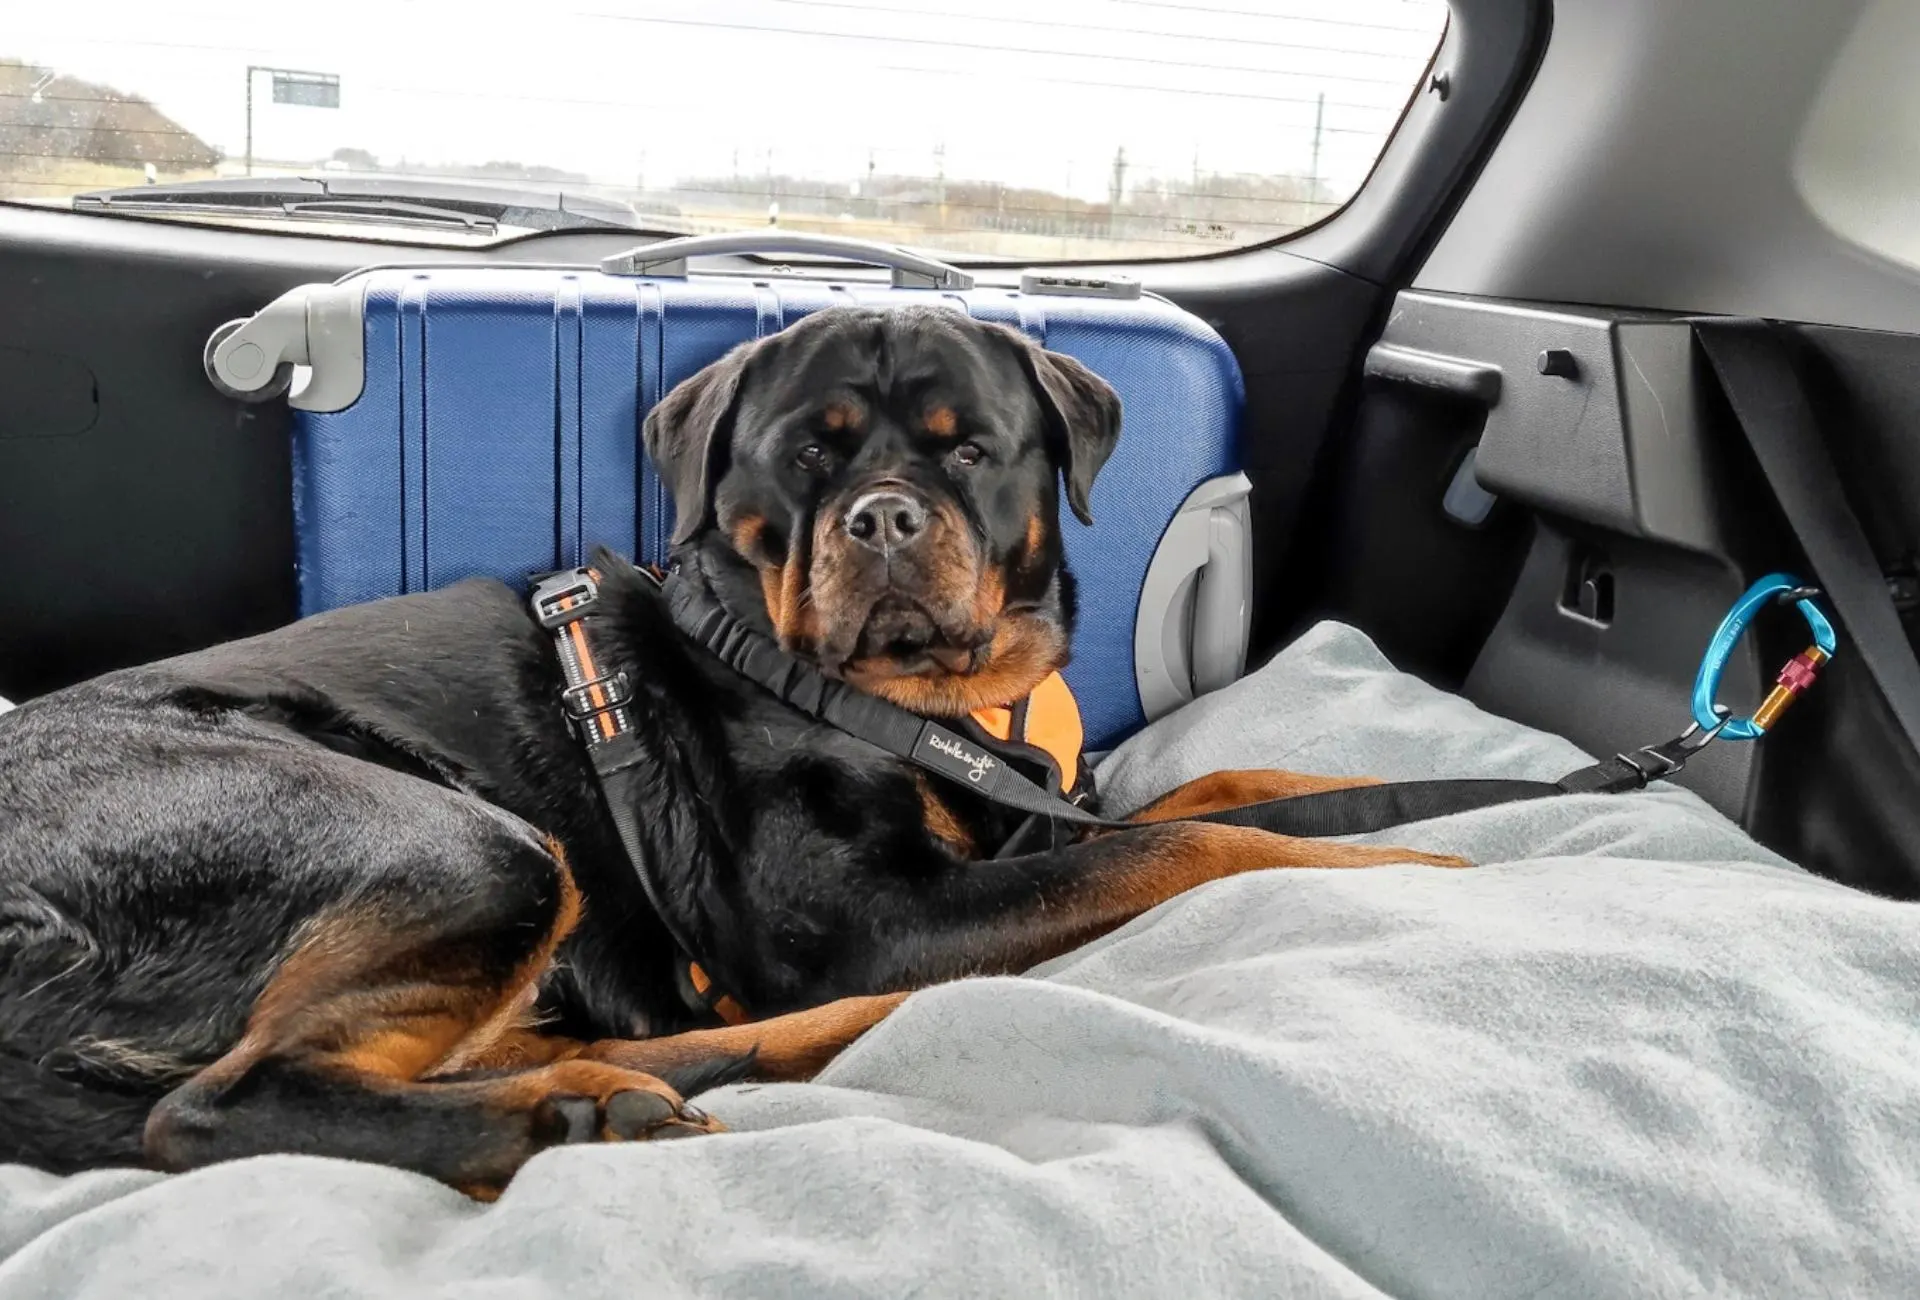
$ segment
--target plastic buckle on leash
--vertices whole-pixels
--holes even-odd
[[[1793,702],[1813,684],[1821,667],[1836,654],[1836,636],[1830,621],[1814,602],[1820,591],[1778,572],[1759,580],[1743,594],[1724,618],[1708,646],[1695,680],[1691,701],[1694,724],[1703,731],[1711,729],[1727,740],[1753,740],[1766,733]],[[1736,646],[1760,610],[1775,603],[1789,603],[1799,610],[1810,630],[1814,644],[1786,664],[1777,676],[1774,688],[1749,718],[1738,718],[1716,702],[1720,680]]]
[[[1718,738],[1729,721],[1731,711],[1723,706],[1715,705],[1719,717],[1712,726],[1702,727],[1696,722],[1691,723],[1678,737],[1663,743],[1615,756],[1639,774],[1641,787],[1672,775],[1683,769],[1690,758]]]
[[[561,693],[563,710],[577,722],[586,723],[598,714],[627,706],[633,697],[630,680],[623,670],[612,674],[597,676],[566,688]],[[597,688],[603,698],[597,703],[592,697]]]
[[[556,630],[584,616],[598,599],[598,585],[586,569],[551,575],[537,584],[532,601],[534,616],[541,626],[548,630]]]

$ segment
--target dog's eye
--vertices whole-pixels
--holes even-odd
[[[952,455],[955,462],[963,466],[973,466],[978,464],[983,458],[985,454],[984,450],[979,444],[970,441],[961,443],[953,450]]]
[[[795,464],[801,469],[808,472],[819,472],[827,466],[829,458],[828,450],[819,443],[808,443],[801,447],[795,457]]]

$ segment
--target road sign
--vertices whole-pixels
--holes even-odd
[[[291,71],[272,70],[272,103],[336,109],[340,106],[340,80],[337,75]]]
[[[271,76],[271,102],[296,106],[336,109],[340,107],[340,79],[337,75],[249,65],[246,71],[246,175],[253,175],[254,100],[256,74],[266,72]]]

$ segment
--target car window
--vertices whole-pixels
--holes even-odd
[[[1362,183],[1429,63],[1447,19],[1444,0],[1053,0],[565,0],[500,16],[450,0],[335,0],[324,11],[223,0],[68,0],[16,8],[0,32],[0,200],[66,207],[99,190],[147,190],[82,208],[321,229],[351,221],[430,242],[493,239],[532,229],[602,221],[681,234],[776,225],[968,254],[1029,260],[1195,255],[1282,238],[1335,212]],[[247,178],[288,183],[235,191]]]

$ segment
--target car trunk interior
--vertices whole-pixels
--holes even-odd
[[[1660,0],[1462,0],[1434,67],[1367,191],[1336,220],[1289,243],[1205,260],[1095,268],[1132,275],[1210,323],[1232,347],[1247,382],[1243,437],[1256,534],[1253,665],[1323,618],[1357,625],[1399,666],[1497,713],[1565,736],[1599,756],[1669,738],[1685,724],[1695,667],[1719,617],[1754,577],[1807,567],[1682,319],[1689,314],[1760,314],[1787,322],[1803,381],[1909,631],[1920,614],[1914,559],[1920,540],[1920,284],[1909,269],[1845,266],[1818,229],[1785,228],[1762,181],[1676,226],[1671,186],[1741,188],[1731,171],[1791,129],[1735,113],[1761,67],[1680,103],[1651,18]],[[286,408],[233,402],[208,385],[200,356],[211,332],[296,287],[397,258],[390,245],[206,229],[150,220],[4,208],[0,224],[0,694],[21,701],[101,672],[283,625],[297,608]],[[1850,885],[1907,898],[1920,892],[1920,763],[1842,636],[1841,653],[1815,693],[1761,743],[1713,745],[1678,779],[1787,857]],[[1728,41],[1766,50],[1795,39],[1840,44],[1862,3],[1734,21],[1735,0],[1713,0],[1683,21],[1728,23]],[[1794,620],[1765,618],[1731,663],[1724,698],[1744,712],[1805,640]],[[633,243],[631,235],[561,232],[436,260],[592,263]],[[1602,148],[1602,130],[1640,151],[1619,164],[1603,206],[1554,189],[1556,151]],[[1695,151],[1726,147],[1725,174],[1697,181],[1652,142],[1663,119],[1707,123]],[[1578,102],[1587,77],[1634,101],[1607,114]],[[1806,248],[1799,271],[1767,273]]]

